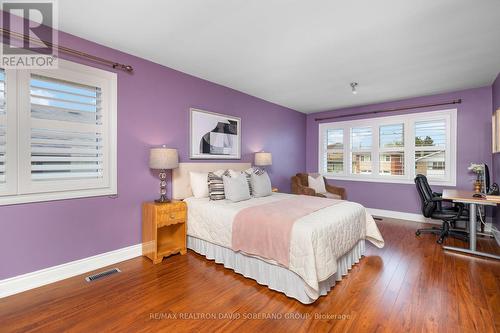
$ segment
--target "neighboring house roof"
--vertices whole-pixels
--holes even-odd
[[[337,143],[335,144],[331,144],[327,145],[327,149],[343,149],[343,144]]]
[[[416,162],[430,160],[438,160],[438,156],[441,161],[445,152],[443,151],[434,151],[432,152],[431,152],[427,155],[415,159]]]

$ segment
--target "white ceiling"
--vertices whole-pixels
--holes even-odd
[[[246,93],[305,113],[490,85],[500,70],[500,0],[356,0],[170,0],[166,1],[142,0],[63,0],[59,2],[59,28],[64,31]],[[359,82],[358,95],[352,95],[348,84],[353,81]]]

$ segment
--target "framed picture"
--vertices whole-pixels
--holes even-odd
[[[499,134],[500,128],[500,108],[494,112],[494,113],[492,117],[492,152],[495,153],[499,153],[500,151],[500,132]]]
[[[237,117],[215,113],[192,108],[190,110],[190,159],[241,159],[241,119]]]

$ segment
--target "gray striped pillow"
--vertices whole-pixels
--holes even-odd
[[[265,171],[259,168],[253,167],[244,171],[249,189],[250,194],[251,196],[253,195],[253,191],[251,183],[251,175],[254,174],[258,175],[258,176],[262,175]]]
[[[208,174],[208,185],[209,199],[212,200],[224,200],[225,198],[224,185],[223,181],[222,176],[228,176],[230,175],[228,170],[226,170],[220,177],[215,174],[216,173],[210,172]]]

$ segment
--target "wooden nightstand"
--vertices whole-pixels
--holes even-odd
[[[164,257],[177,253],[186,254],[186,232],[187,206],[185,202],[179,201],[173,201],[169,203],[160,204],[152,202],[143,203],[142,222],[142,253],[153,261],[154,264],[160,263]]]
[[[272,190],[272,192],[279,192],[279,189],[277,187],[273,187]]]

